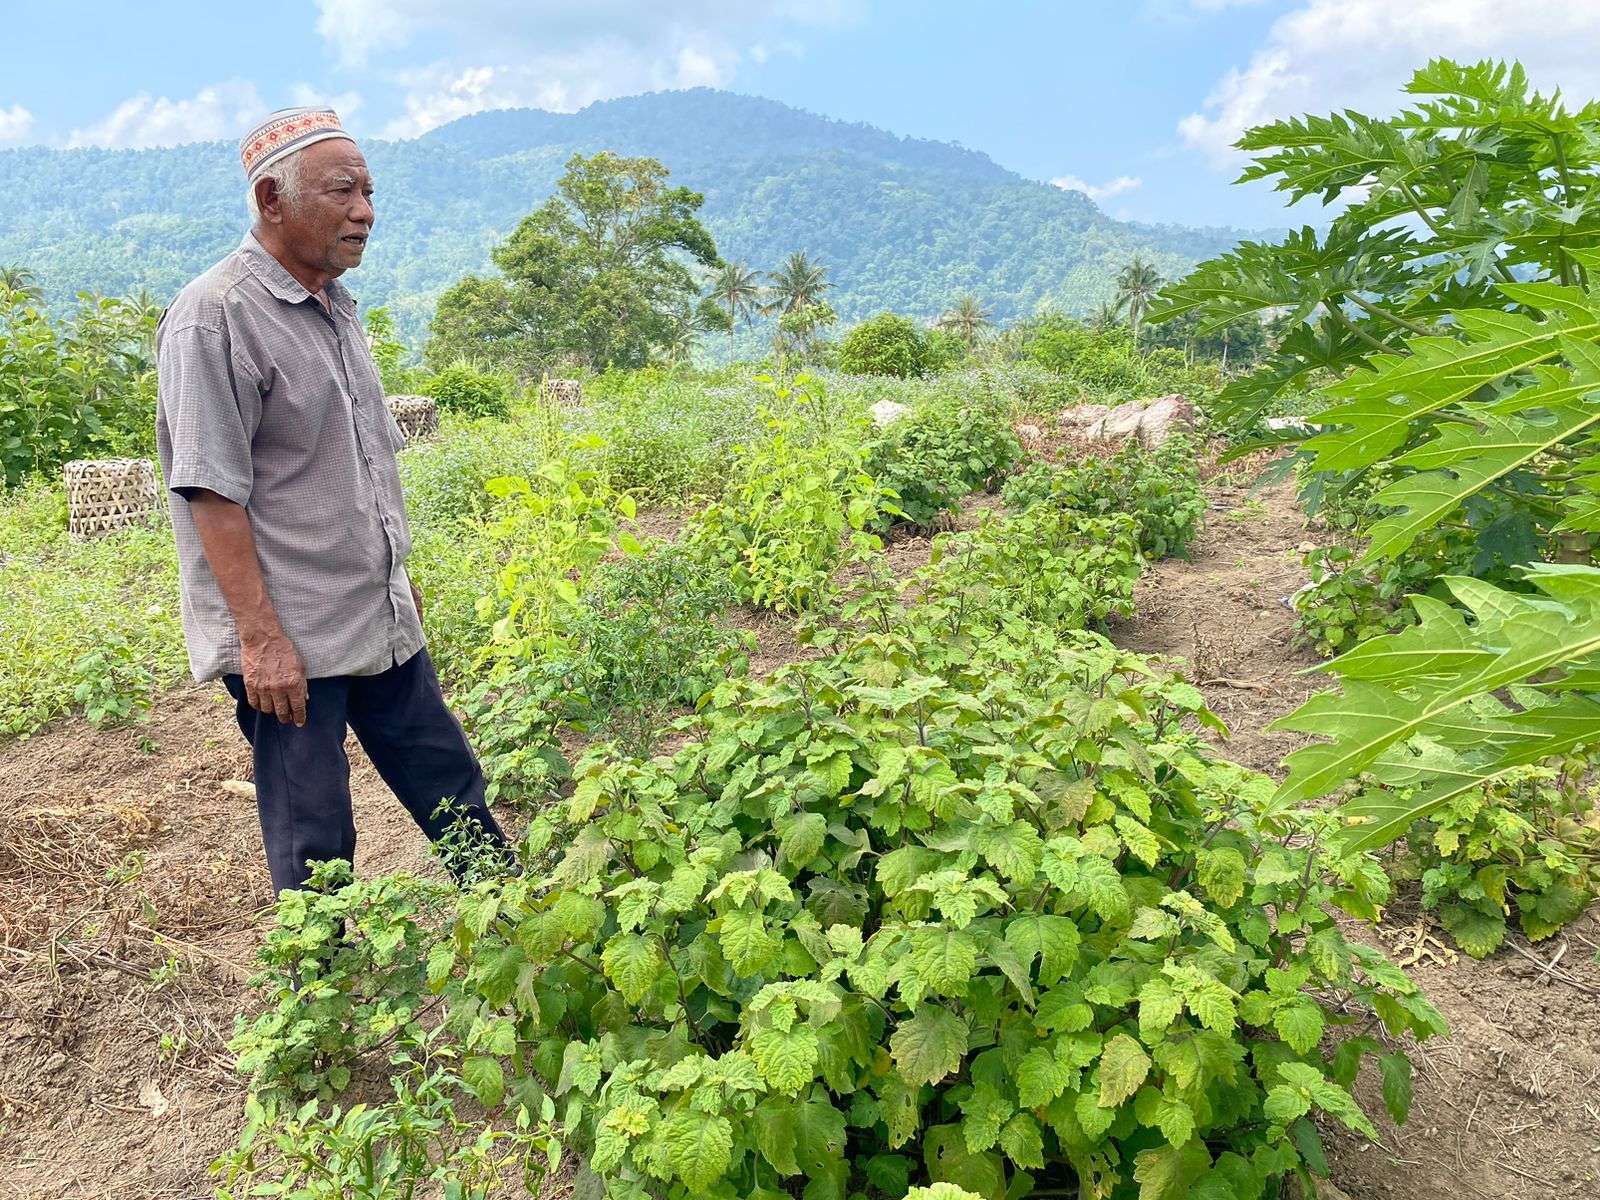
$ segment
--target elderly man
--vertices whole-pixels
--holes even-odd
[[[173,502],[185,631],[193,674],[200,680],[220,678],[236,702],[238,724],[251,746],[264,847],[275,892],[304,886],[312,861],[353,858],[356,840],[344,743],[348,728],[423,830],[435,841],[450,832],[501,851],[506,841],[484,802],[484,777],[459,724],[446,707],[424,642],[421,599],[403,566],[411,545],[395,458],[403,438],[390,414],[351,296],[336,279],[361,261],[374,220],[371,179],[364,158],[331,109],[302,108],[275,113],[240,145],[254,227],[236,250],[185,288],[164,315],[158,329],[158,450]]]

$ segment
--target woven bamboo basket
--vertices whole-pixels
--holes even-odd
[[[435,436],[439,429],[439,416],[435,401],[429,397],[412,395],[387,396],[385,402],[400,428],[408,444]]]
[[[150,460],[118,458],[101,460],[73,460],[64,465],[64,479],[68,499],[69,535],[75,540],[86,541],[132,526],[151,524],[163,518],[164,508],[154,465]]]
[[[582,385],[580,380],[545,378],[542,387],[542,399],[547,403],[567,407],[575,407],[581,404],[583,399]]]

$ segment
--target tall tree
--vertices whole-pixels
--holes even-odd
[[[1135,344],[1138,344],[1143,317],[1165,282],[1153,264],[1136,255],[1117,276],[1115,301],[1118,311],[1127,312]]]
[[[1120,324],[1120,311],[1118,305],[1110,300],[1099,304],[1087,319],[1087,324],[1091,330],[1098,332],[1104,332],[1113,328]]]
[[[504,278],[466,277],[440,298],[427,355],[431,362],[472,354],[529,372],[562,360],[573,360],[593,369],[639,367],[674,343],[702,297],[691,263],[710,270],[721,266],[713,240],[696,216],[704,196],[686,188],[667,186],[668,169],[655,159],[624,157],[605,151],[570,159],[553,197],[528,217],[491,255]]]
[[[724,263],[713,279],[710,289],[710,298],[724,309],[728,318],[728,332],[731,351],[737,324],[742,319],[748,322],[760,309],[765,290],[760,283],[756,272],[747,268],[742,262]]]
[[[18,265],[12,266],[0,266],[0,291],[8,291],[16,293],[28,301],[38,302],[43,299],[43,291],[32,269]]]
[[[968,293],[961,296],[954,306],[941,315],[934,323],[935,327],[959,337],[970,351],[988,328],[992,326],[991,314],[972,293]]]
[[[792,252],[782,268],[769,274],[771,298],[766,311],[786,314],[818,303],[831,285],[826,279],[827,267],[813,261],[802,251]]]

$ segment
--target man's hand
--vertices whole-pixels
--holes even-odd
[[[265,714],[276,715],[281,723],[304,727],[307,718],[308,690],[304,661],[291,640],[281,630],[263,636],[242,639],[243,680],[248,704]]]
[[[418,618],[420,626],[423,621],[423,614],[424,608],[421,594],[415,583],[408,578],[408,584],[409,584]]]

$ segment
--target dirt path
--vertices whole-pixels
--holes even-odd
[[[149,723],[98,733],[79,721],[62,722],[31,741],[0,748],[0,1198],[199,1198],[213,1194],[206,1167],[237,1138],[243,1089],[224,1049],[236,1015],[254,1003],[247,981],[269,898],[253,801],[223,785],[247,777],[249,759],[218,687],[184,687],[167,694]],[[1592,994],[1550,977],[1511,949],[1482,964],[1459,958],[1428,936],[1412,892],[1401,894],[1377,940],[1398,957],[1419,954],[1409,969],[1451,1021],[1454,1033],[1421,1056],[1412,1122],[1374,1148],[1342,1137],[1331,1144],[1335,1179],[1354,1200],[1600,1197],[1600,924],[1593,913],[1530,953],[1546,961],[1554,955]],[[1262,728],[1313,690],[1312,658],[1291,646],[1292,618],[1280,601],[1303,582],[1298,549],[1312,539],[1285,488],[1253,500],[1237,488],[1219,487],[1193,560],[1160,563],[1139,586],[1138,617],[1113,632],[1131,650],[1190,657],[1209,700],[1235,731],[1226,753],[1269,772],[1300,739]],[[352,745],[360,871],[434,870],[419,834]],[[758,670],[798,653],[784,623],[760,620]],[[893,547],[901,573],[927,560],[925,538]]]
[[[264,938],[270,893],[253,799],[223,785],[248,778],[249,757],[219,686],[188,686],[164,694],[153,720],[129,729],[99,732],[74,719],[0,752],[0,1091],[0,1197],[209,1197],[208,1164],[238,1138],[243,1089],[225,1048],[237,1013],[252,1007],[253,954]],[[369,874],[403,869],[434,870],[422,838],[352,742],[352,784],[358,821],[358,869]]]
[[[1419,906],[1416,885],[1403,885],[1377,933],[1350,923],[1346,932],[1377,944],[1401,961],[1451,1023],[1450,1038],[1429,1043],[1419,1058],[1412,1118],[1403,1129],[1386,1128],[1382,1147],[1336,1135],[1330,1149],[1334,1181],[1355,1200],[1483,1200],[1600,1197],[1600,913],[1595,909],[1552,939],[1533,948],[1517,937],[1520,948],[1544,963],[1556,956],[1580,986],[1558,981],[1510,947],[1481,963],[1456,954]],[[1135,619],[1112,631],[1118,643],[1144,653],[1184,656],[1212,706],[1233,729],[1224,754],[1274,775],[1283,755],[1308,740],[1298,734],[1265,732],[1265,725],[1322,686],[1321,676],[1302,673],[1318,660],[1292,645],[1293,615],[1282,601],[1307,580],[1299,561],[1302,546],[1323,538],[1308,528],[1287,485],[1251,497],[1240,488],[1213,487],[1206,528],[1191,561],[1163,561],[1140,582]],[[1364,1082],[1369,1111],[1381,1111],[1372,1079]]]

